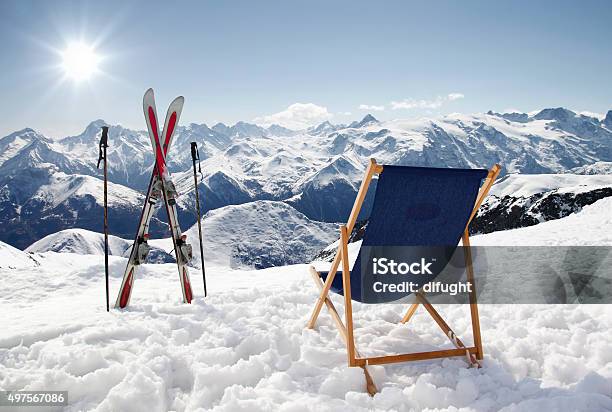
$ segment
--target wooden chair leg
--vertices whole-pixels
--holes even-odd
[[[478,360],[482,360],[484,356],[482,342],[477,302],[475,282],[469,235],[467,228],[462,237],[462,243],[464,251],[467,279],[471,286],[471,291],[469,294],[471,319],[472,323],[472,328],[474,340],[474,345],[477,349],[477,353],[476,356]]]
[[[325,301],[325,299],[331,287],[333,281],[337,273],[337,271],[340,261],[341,252],[341,248],[339,245],[338,251],[334,259],[326,280],[321,290],[319,298],[318,298],[310,318],[307,324],[307,328],[313,329],[315,325],[321,309]]]
[[[419,305],[419,303],[418,302],[414,302],[409,308],[407,312],[404,316],[400,322],[404,324],[408,322],[412,317],[416,311]]]
[[[376,386],[366,366],[362,366],[362,368],[364,372],[366,383],[366,389],[369,395],[373,397],[378,391]]]
[[[353,331],[352,300],[351,293],[350,272],[348,254],[348,234],[346,226],[341,226],[341,232],[342,266],[343,290],[345,305],[345,320],[347,332],[347,350],[349,366],[355,366],[355,349]]]
[[[336,309],[333,303],[329,297],[325,295],[324,302],[330,313],[343,339],[346,343],[347,332],[339,314]],[[309,270],[312,277],[319,290],[323,292],[324,285],[318,273],[314,267],[310,266]]]
[[[340,316],[331,300],[328,296],[325,296],[325,305],[328,309],[339,331],[342,338],[346,345],[347,339],[347,334],[346,329],[342,321]],[[366,389],[370,396],[374,396],[378,391],[376,386],[366,366],[360,366],[364,372],[366,383]],[[312,277],[319,290],[323,291],[324,285],[317,271],[310,265],[309,270]],[[358,351],[355,351],[357,357],[361,357]]]

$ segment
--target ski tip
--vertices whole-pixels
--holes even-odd
[[[147,101],[154,101],[154,92],[152,88],[148,88],[150,89],[147,89],[143,97],[143,106],[145,106],[147,105]]]
[[[152,88],[147,89],[147,90],[142,98],[142,107],[144,108],[145,112],[147,111],[149,106],[155,106],[155,95]]]
[[[184,103],[184,96],[177,96],[172,102],[170,106],[177,105],[175,104],[180,104],[182,106]]]

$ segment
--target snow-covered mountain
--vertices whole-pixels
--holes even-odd
[[[179,217],[184,227],[195,223],[191,162],[189,143],[195,140],[200,148],[203,183],[199,187],[204,211],[261,200],[283,201],[311,219],[336,223],[347,218],[368,157],[374,157],[381,163],[405,165],[459,167],[489,167],[497,161],[504,166],[503,173],[592,173],[609,170],[606,164],[612,161],[612,110],[603,120],[575,113],[562,107],[531,114],[517,113],[456,114],[428,119],[379,121],[370,115],[348,125],[334,125],[328,122],[307,130],[293,131],[277,126],[263,127],[243,122],[230,126],[219,124],[212,127],[195,124],[180,127],[167,159],[180,192]],[[100,128],[106,122],[98,120],[90,124],[80,135],[52,140],[28,128],[0,139],[0,239],[22,248],[49,233],[71,227],[82,227],[100,231],[99,225],[90,219],[100,216],[88,208],[92,200],[84,196],[69,197],[71,207],[58,213],[54,208],[40,207],[31,220],[27,213],[35,193],[48,190],[53,175],[63,176],[84,175],[97,178],[101,175],[96,168]],[[154,161],[149,139],[144,131],[134,131],[112,124],[109,133],[109,176],[121,192],[145,191]],[[119,221],[120,231],[113,234],[130,238],[139,213],[140,201],[136,205],[119,197],[111,210],[111,223]],[[155,221],[152,230],[153,235],[163,235],[164,227]],[[92,185],[92,192],[100,193],[98,185]],[[28,229],[20,230],[24,222],[28,223]]]
[[[612,174],[612,162],[595,162],[595,163],[579,167],[572,169],[572,173],[579,174],[586,174],[591,175],[602,174],[600,175],[608,174]]]
[[[32,268],[39,266],[40,264],[33,256],[12,246],[0,241],[0,269]]]
[[[612,246],[612,197],[608,197],[585,206],[577,212],[562,218],[543,222],[537,225],[509,230],[498,231],[493,233],[481,234],[471,237],[471,244],[475,246],[555,246],[559,245],[568,246]]]
[[[59,253],[71,253],[83,255],[104,255],[104,234],[83,229],[67,229],[49,235],[37,241],[25,249],[25,252],[34,253],[54,252]],[[109,255],[118,256],[129,257],[133,242],[119,237],[110,235],[109,238]],[[174,257],[159,247],[152,246],[147,259],[147,263],[166,263],[175,261]]]
[[[230,267],[244,267],[260,268],[305,262],[310,260],[316,252],[329,243],[337,236],[338,229],[336,224],[312,221],[285,203],[273,201],[256,201],[247,204],[224,207],[210,212],[202,218],[203,231],[205,263]],[[53,252],[86,255],[104,255],[104,234],[83,229],[67,229],[49,235],[27,247],[24,252],[35,253]],[[151,249],[147,259],[147,263],[161,263],[174,262],[173,245],[171,238],[149,240]],[[110,235],[109,240],[109,254],[115,256],[129,257],[133,241]],[[189,264],[200,269],[199,237],[196,224],[184,232],[193,248],[194,258]]]
[[[97,255],[104,255],[104,235],[100,233],[90,231],[83,229],[66,229],[47,236],[34,243],[24,250],[25,252],[36,253],[52,252],[61,253],[69,253]],[[109,238],[109,255],[123,256],[130,243],[124,239],[110,235]]]
[[[585,206],[592,204],[601,199],[612,196],[612,174],[605,175],[548,174],[534,175],[509,174],[505,176],[493,186],[487,198],[481,207],[471,227],[472,233],[488,233],[496,231],[535,225],[545,221],[562,218],[581,210]]]
[[[10,175],[0,176],[0,237],[15,246],[22,248],[47,235],[66,228],[78,227],[98,231],[102,230],[103,197],[102,193],[103,183],[100,179],[91,176],[75,174],[67,174],[58,170],[54,165],[46,164],[36,168],[22,169]],[[109,218],[109,226],[112,233],[125,237],[131,237],[145,197],[133,189],[110,182],[108,186]],[[164,227],[155,218],[151,224],[158,233]]]
[[[283,202],[273,201],[255,201],[246,204],[227,206],[208,212],[202,219],[205,263],[230,267],[248,267],[261,268],[307,262],[323,247],[337,237],[338,228],[336,224],[313,221]],[[185,232],[188,241],[193,247],[194,258],[191,263],[200,268],[200,256],[198,231],[196,224]],[[171,239],[154,240],[149,242],[168,251],[173,248]]]

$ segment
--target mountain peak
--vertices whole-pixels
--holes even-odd
[[[206,132],[210,130],[210,128],[204,123],[199,124],[197,123],[192,122],[185,128],[196,131],[201,131]]]
[[[232,129],[239,129],[258,130],[263,130],[263,128],[255,124],[246,122],[244,121],[238,121],[238,122],[233,125],[235,126],[232,126]]]
[[[33,129],[28,127],[25,128],[11,133],[11,135],[15,135],[32,134],[39,135],[39,133]]]
[[[312,133],[317,134],[327,133],[332,132],[336,130],[336,126],[335,126],[328,121],[327,120],[314,127],[310,129]]]
[[[515,122],[525,123],[529,121],[529,115],[525,113],[516,112],[512,112],[498,113],[491,110],[490,110],[485,114],[492,116],[494,116],[502,118],[510,121]]]
[[[275,136],[290,136],[296,133],[292,130],[277,124],[271,124],[266,130],[271,134]]]
[[[603,123],[608,129],[612,129],[612,110],[609,110],[606,115],[603,121]]]
[[[358,122],[356,121],[352,122],[349,126],[351,128],[359,128],[367,125],[380,123],[379,122],[373,115],[372,115],[368,113],[364,116],[362,120]]]
[[[101,119],[99,119],[92,121],[87,127],[87,128],[92,127],[96,127],[109,126],[109,125],[105,120]]]
[[[261,137],[266,135],[266,131],[261,127],[255,124],[250,123],[242,121],[239,121],[230,128],[228,130],[228,136],[238,136],[242,137],[246,136],[255,137]]]
[[[96,136],[100,130],[102,126],[110,126],[107,122],[102,119],[98,119],[93,121],[92,121],[86,128],[82,134],[84,135],[91,136],[91,135]]]
[[[41,140],[47,142],[51,141],[46,137],[32,128],[26,127],[26,128],[16,131],[6,136],[0,138],[0,141],[12,141],[16,138],[24,138],[28,140]]]
[[[545,108],[538,113],[532,118],[539,120],[549,120],[566,121],[573,117],[577,116],[573,111],[566,109],[562,107],[558,107],[556,108]]]
[[[214,131],[223,135],[228,135],[230,131],[230,128],[225,124],[221,122],[217,122],[211,129]]]
[[[378,123],[378,120],[372,115],[368,113],[362,120],[361,119],[360,125],[366,125],[366,124],[374,122],[374,123]]]

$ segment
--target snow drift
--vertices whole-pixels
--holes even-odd
[[[201,298],[201,286],[193,280],[196,297],[192,305],[182,305],[175,265],[143,265],[129,310],[105,312],[103,294],[103,258],[89,255],[44,253],[32,255],[41,266],[0,268],[0,310],[12,316],[0,319],[0,390],[69,390],[69,411],[94,409],[134,411],[197,410],[435,410],[521,411],[568,410],[595,411],[612,410],[612,314],[607,305],[481,305],[480,312],[485,355],[483,369],[469,369],[462,358],[370,367],[380,392],[372,399],[365,392],[362,370],[347,367],[343,343],[330,317],[323,312],[315,332],[304,328],[318,292],[302,265],[243,272],[220,266],[207,267],[209,298]],[[393,352],[450,347],[448,340],[420,309],[408,326],[398,324],[406,308],[400,305],[366,305],[354,303],[357,346],[368,356]],[[505,243],[522,245],[527,236],[559,245],[589,244],[601,234],[611,233],[610,201],[605,198],[569,217],[507,232]],[[469,308],[450,305],[439,309],[461,338],[470,341]],[[111,256],[111,296],[116,296],[126,259]],[[13,248],[0,247],[2,262],[17,252]],[[474,237],[481,245],[504,232]],[[598,238],[601,245],[612,245],[610,236]],[[340,311],[343,299],[331,296]],[[564,225],[570,230],[553,229]]]

